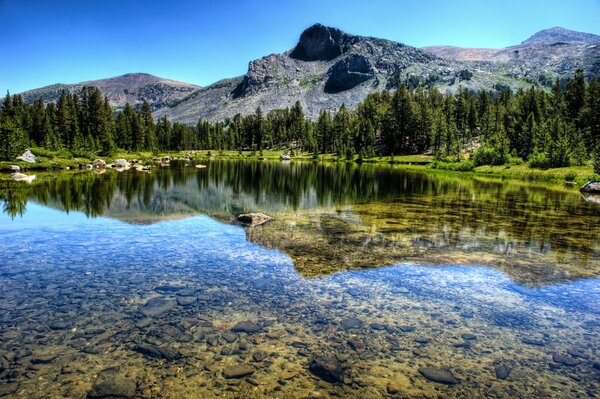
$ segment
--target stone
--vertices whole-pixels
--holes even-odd
[[[325,381],[332,383],[343,382],[343,371],[340,362],[336,358],[327,356],[317,356],[312,359],[309,364],[309,371],[314,375]]]
[[[478,338],[475,335],[467,333],[463,333],[465,334],[461,334],[461,338],[465,340],[475,340]]]
[[[281,160],[284,161],[289,161],[291,160],[291,156],[287,154],[282,154],[280,157]]]
[[[178,296],[176,300],[178,305],[183,306],[190,306],[196,303],[197,301],[197,297],[193,296]]]
[[[116,168],[129,168],[131,165],[127,160],[123,159],[118,159],[114,161]]]
[[[256,362],[260,362],[267,358],[268,354],[268,353],[264,351],[259,350],[253,353],[253,360]]]
[[[568,354],[574,357],[585,359],[589,359],[590,355],[586,352],[586,350],[582,348],[572,347],[567,350]]]
[[[366,348],[366,347],[365,343],[357,339],[349,339],[348,342],[349,346],[354,350],[357,352],[364,352]]]
[[[0,382],[0,397],[5,397],[13,395],[16,392],[18,388],[18,383],[14,382],[5,382],[3,380],[1,384]]]
[[[16,172],[20,172],[21,170],[21,168],[17,165],[10,165],[10,167],[11,171]]]
[[[263,327],[256,323],[249,321],[243,321],[238,323],[233,327],[232,327],[231,331],[236,332],[243,332],[249,334],[251,334],[259,332],[263,329]]]
[[[140,308],[140,313],[147,317],[155,317],[170,310],[176,305],[176,301],[172,299],[168,299],[161,297],[156,297],[151,299],[144,305]]]
[[[404,333],[411,332],[415,331],[416,328],[413,326],[401,326],[397,327]]]
[[[600,194],[600,181],[589,181],[581,187],[580,190],[583,193]]]
[[[387,325],[379,323],[373,323],[369,325],[372,329],[380,331],[385,330],[387,329]]]
[[[496,366],[494,370],[497,378],[502,380],[506,380],[508,377],[512,369],[508,365],[502,364],[497,366]]]
[[[97,159],[93,161],[92,164],[94,168],[105,168],[106,166],[106,161],[105,161],[101,159]]]
[[[460,382],[452,373],[452,372],[446,369],[434,367],[420,367],[418,370],[419,373],[427,379],[434,382],[450,385],[458,384]]]
[[[237,220],[241,223],[246,226],[251,227],[263,224],[270,220],[271,217],[263,213],[247,213],[238,215]]]
[[[26,149],[24,153],[20,156],[19,156],[15,159],[21,160],[25,162],[32,163],[36,163],[37,161],[35,155],[28,149]]]
[[[197,167],[195,168],[202,169],[207,168],[207,166],[203,164],[198,164],[194,166]]]
[[[87,397],[91,399],[96,398],[131,398],[135,396],[136,388],[136,383],[118,371],[112,370],[108,372],[101,372],[88,394]]]
[[[537,346],[541,346],[541,347],[545,346],[545,343],[543,341],[529,338],[523,338],[522,337],[521,342],[528,345]]]
[[[575,359],[568,356],[558,354],[554,354],[552,357],[553,361],[557,363],[563,364],[563,365],[571,367],[575,366],[580,363]]]
[[[235,378],[242,378],[254,374],[255,369],[252,365],[244,364],[239,364],[241,365],[228,366],[223,370],[223,374],[224,378],[230,379]]]
[[[181,358],[181,353],[174,349],[165,347],[161,347],[154,345],[145,343],[147,344],[139,344],[134,347],[134,351],[138,352],[150,358],[163,359],[168,361],[172,361],[177,360]]]
[[[346,330],[359,328],[363,324],[361,320],[356,318],[349,318],[341,320],[341,324],[342,328]]]

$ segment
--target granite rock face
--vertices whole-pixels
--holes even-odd
[[[571,76],[577,68],[584,68],[588,77],[600,76],[600,44],[594,41],[598,36],[563,30],[542,33],[519,45],[502,49],[463,49],[447,46],[429,47],[421,49],[392,41],[348,34],[336,28],[315,24],[304,31],[293,49],[280,54],[272,54],[250,62],[246,75],[220,81],[194,92],[184,99],[155,112],[155,117],[166,116],[174,122],[196,124],[199,118],[215,121],[221,121],[238,113],[244,115],[253,114],[259,105],[265,114],[273,109],[291,107],[298,100],[309,118],[316,119],[321,110],[337,110],[343,104],[352,109],[369,94],[387,89],[393,90],[406,81],[411,85],[435,88],[443,92],[457,92],[459,88],[477,91],[484,89],[492,91],[507,87],[513,90],[530,87],[533,83],[544,86],[551,84],[554,78]],[[560,41],[566,37],[572,37],[568,42]]]

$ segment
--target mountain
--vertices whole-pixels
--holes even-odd
[[[143,73],[130,73],[124,75],[105,79],[88,81],[74,84],[55,84],[21,93],[26,102],[32,102],[41,97],[46,102],[52,102],[57,101],[63,90],[73,93],[80,91],[83,86],[94,86],[99,88],[103,94],[108,97],[112,105],[118,108],[122,107],[127,103],[134,105],[147,100],[153,109],[159,109],[185,97],[201,87],[192,84],[166,79]]]
[[[596,44],[598,36],[555,28],[540,32],[520,45],[504,49],[467,49],[445,46],[418,48],[384,39],[351,35],[336,28],[315,24],[301,34],[298,44],[292,49],[281,54],[272,54],[249,63],[248,72],[243,76],[222,80],[192,93],[187,97],[157,111],[154,116],[166,116],[173,121],[194,124],[201,118],[216,121],[238,114],[251,114],[259,105],[264,112],[293,105],[296,101],[300,101],[306,114],[314,120],[320,111],[337,109],[343,104],[353,108],[370,93],[398,87],[401,82],[435,88],[443,92],[455,92],[461,87],[477,91],[483,89],[495,90],[501,87],[516,89],[536,84],[549,87],[556,76],[571,76],[577,68],[584,68],[588,77],[600,76],[600,43]]]
[[[582,68],[588,78],[600,76],[600,36],[557,27],[540,31],[518,45],[496,49],[465,48],[450,46],[429,46],[422,49],[434,55],[458,61],[477,62],[491,62],[502,66],[505,75],[511,77],[546,86],[550,84],[555,77],[563,77],[572,75],[576,69]]]

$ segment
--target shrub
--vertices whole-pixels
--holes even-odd
[[[528,160],[531,167],[538,168],[546,169],[550,167],[550,160],[547,153],[545,152],[538,152],[536,151],[529,156]]]
[[[567,181],[571,182],[575,180],[577,176],[577,173],[573,171],[570,171],[565,174],[565,181]]]
[[[474,162],[471,160],[466,160],[459,162],[454,162],[434,161],[431,165],[432,168],[436,169],[456,171],[472,171],[475,166]]]
[[[479,166],[482,165],[503,165],[509,161],[509,156],[503,151],[499,151],[495,148],[490,146],[483,146],[478,149],[474,151],[471,157],[475,165]]]

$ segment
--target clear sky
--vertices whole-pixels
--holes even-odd
[[[54,83],[72,83],[115,76],[130,72],[145,72],[164,77],[202,85],[207,85],[223,78],[238,76],[246,72],[248,61],[270,54],[282,52],[293,47],[303,29],[317,22],[337,27],[350,33],[385,38],[416,46],[443,44],[472,47],[501,47],[520,43],[537,31],[554,26],[600,34],[600,0],[505,0],[501,1],[467,0],[460,1],[440,0],[395,1],[391,0],[307,0],[297,1],[275,0],[148,1],[112,0],[0,0],[0,95],[8,89],[14,93]]]

